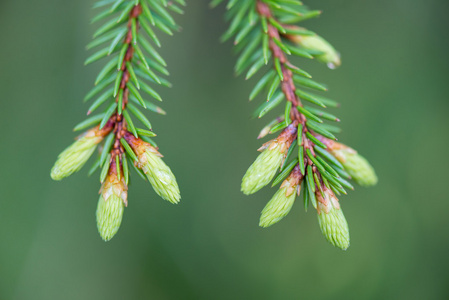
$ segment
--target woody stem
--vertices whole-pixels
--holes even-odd
[[[117,106],[117,110],[114,116],[112,117],[115,121],[114,127],[115,139],[111,153],[111,159],[114,160],[115,156],[119,155],[125,151],[119,140],[123,138],[126,132],[126,122],[124,119],[122,112],[125,111],[129,98],[129,90],[127,85],[130,79],[130,72],[126,65],[132,61],[134,52],[133,41],[135,37],[133,37],[133,27],[132,29],[133,18],[138,25],[138,18],[142,11],[141,5],[139,4],[134,6],[129,15],[128,30],[124,40],[124,46],[127,46],[123,60],[119,66],[122,66],[117,71],[122,72],[122,76],[120,80],[119,89],[116,98]],[[120,172],[120,166],[117,166],[117,172]],[[138,28],[136,25],[136,32]]]
[[[298,111],[297,107],[302,105],[300,98],[296,94],[296,88],[293,79],[293,73],[288,66],[291,65],[287,58],[287,57],[283,50],[276,44],[275,39],[279,41],[281,40],[279,30],[274,26],[267,22],[267,33],[269,40],[269,48],[274,58],[279,60],[283,77],[281,84],[281,88],[286,100],[292,103],[292,108],[290,114],[291,121],[302,126],[302,132],[297,134],[301,134],[304,148],[309,150],[315,155],[313,147],[313,142],[306,136],[306,132],[309,131],[306,125],[307,117]],[[268,5],[262,1],[258,0],[256,7],[257,13],[263,18],[269,19],[273,17]],[[306,155],[304,160],[308,161],[308,164],[312,165],[312,161],[307,159]]]

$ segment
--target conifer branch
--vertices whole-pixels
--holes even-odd
[[[266,65],[271,67],[259,80],[250,94],[251,101],[264,90],[266,91],[265,101],[256,109],[255,116],[261,118],[281,104],[285,103],[284,113],[273,120],[260,132],[258,138],[281,131],[278,137],[266,143],[258,150],[262,152],[246,173],[242,181],[242,191],[247,195],[255,193],[274,179],[272,187],[282,182],[279,190],[261,213],[260,226],[268,227],[282,219],[290,210],[295,198],[303,190],[305,210],[311,202],[317,211],[321,230],[329,242],[342,249],[347,249],[349,245],[349,230],[336,195],[346,194],[346,189],[354,189],[348,180],[352,179],[358,184],[368,186],[377,183],[377,178],[370,164],[354,150],[337,142],[334,134],[341,129],[322,120],[340,122],[338,118],[322,109],[339,106],[336,102],[305,90],[328,91],[325,86],[311,79],[310,74],[295,65],[290,58],[298,57],[313,58],[334,68],[340,65],[340,54],[325,40],[311,31],[292,24],[318,16],[322,12],[310,10],[297,0],[229,0],[227,6],[227,17],[230,21],[230,27],[221,39],[226,40],[234,36],[234,43],[240,54],[235,67],[236,74],[240,74],[247,68],[246,80],[250,78]],[[212,5],[218,5],[223,0],[213,0]],[[305,101],[315,106],[304,105]]]
[[[162,161],[156,145],[151,138],[155,136],[150,122],[140,108],[147,109],[158,114],[165,114],[165,110],[143,98],[144,93],[157,101],[163,101],[151,85],[161,85],[170,86],[170,83],[158,74],[168,75],[165,61],[148,40],[152,41],[157,47],[162,46],[152,27],[157,28],[167,34],[172,35],[174,30],[179,29],[168,10],[178,13],[184,13],[178,5],[185,5],[184,0],[167,1],[163,0],[102,0],[94,3],[94,8],[106,7],[93,18],[92,22],[108,19],[94,34],[94,40],[86,47],[89,49],[102,46],[101,50],[97,51],[86,60],[86,65],[107,57],[112,57],[101,70],[96,79],[95,86],[86,96],[84,100],[89,101],[96,97],[86,113],[90,115],[103,105],[104,111],[87,119],[76,126],[75,131],[82,130],[94,126],[79,137],[77,141],[60,155],[51,172],[51,177],[55,180],[60,180],[79,170],[94,152],[98,144],[102,143],[97,160],[89,171],[89,175],[101,168],[100,181],[102,185],[97,211],[97,224],[101,237],[106,241],[111,239],[119,229],[123,215],[124,207],[128,205],[127,194],[129,179],[129,165],[134,166],[138,174],[149,181],[158,195],[172,203],[178,203],[180,199],[179,189],[175,178],[169,167]],[[135,119],[139,120],[145,128],[136,127]]]

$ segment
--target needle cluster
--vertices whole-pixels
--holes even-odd
[[[172,86],[163,76],[169,75],[166,62],[155,48],[161,46],[155,30],[171,35],[180,28],[168,12],[183,13],[181,6],[185,5],[184,0],[101,0],[94,3],[94,8],[100,10],[93,19],[92,23],[103,22],[94,34],[94,40],[87,45],[88,49],[100,48],[85,61],[86,65],[104,59],[108,60],[95,79],[95,86],[86,96],[84,100],[92,102],[87,113],[89,117],[75,127],[75,131],[88,130],[78,137],[77,141],[61,153],[51,172],[51,177],[55,180],[60,180],[79,170],[94,152],[99,149],[96,161],[90,170],[89,175],[100,169],[100,180],[102,184],[97,211],[97,227],[102,238],[106,241],[111,239],[119,229],[125,208],[128,204],[127,195],[131,167],[145,180],[149,181],[158,195],[172,203],[178,203],[180,199],[180,192],[175,178],[171,170],[162,160],[157,146],[152,138],[156,136],[144,110],[165,115],[165,111],[153,102],[163,100],[156,90],[157,86]],[[93,114],[101,109],[101,113]]]
[[[263,70],[264,74],[260,77],[248,99],[253,100],[259,97],[263,100],[254,113],[255,117],[261,118],[283,105],[282,114],[278,115],[263,128],[258,137],[262,138],[270,134],[281,134],[268,142],[260,149],[261,153],[245,174],[242,181],[242,192],[248,195],[256,192],[273,181],[272,186],[282,183],[280,188],[262,212],[259,226],[266,227],[271,226],[288,214],[297,196],[302,192],[306,211],[310,202],[317,211],[320,227],[327,240],[341,249],[347,249],[349,245],[349,230],[336,195],[341,195],[352,189],[351,179],[361,185],[368,186],[376,184],[377,178],[371,165],[353,149],[337,142],[335,134],[341,131],[339,127],[328,122],[340,122],[339,118],[325,110],[329,107],[337,107],[338,103],[319,94],[328,90],[325,85],[314,80],[310,74],[297,65],[298,58],[313,59],[326,64],[332,70],[341,64],[340,55],[330,43],[315,33],[297,24],[320,15],[320,11],[309,9],[297,0],[228,0],[226,18],[231,22],[229,28],[222,37],[223,41],[233,38],[236,49],[239,54],[234,70],[238,74],[245,72],[248,80]],[[217,5],[224,0],[213,0],[212,5]]]

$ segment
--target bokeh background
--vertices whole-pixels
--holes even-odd
[[[160,149],[177,176],[182,193],[182,204],[173,206],[157,197],[149,185],[134,176],[129,193],[130,205],[126,210],[121,230],[111,242],[104,243],[96,232],[95,215],[99,187],[98,174],[88,179],[86,169],[61,182],[53,182],[48,174],[59,152],[72,142],[75,135],[70,129],[84,117],[88,105],[81,102],[102,64],[84,67],[85,47],[96,27],[90,25],[92,0],[65,1],[49,0],[0,0],[0,127],[2,131],[0,157],[0,299],[445,299],[449,299],[448,176],[449,83],[447,0],[312,1],[313,8],[325,10],[321,17],[303,24],[332,42],[342,52],[343,66],[333,72],[316,63],[304,61],[303,66],[318,80],[330,85],[329,96],[341,101],[341,108],[334,112],[342,118],[340,140],[352,146],[369,159],[376,169],[380,180],[376,188],[358,188],[340,200],[351,229],[351,247],[345,253],[333,247],[321,236],[314,210],[305,213],[300,201],[283,221],[267,230],[257,227],[260,212],[275,190],[267,188],[249,198],[240,193],[240,179],[254,158],[261,141],[254,139],[267,120],[249,120],[256,103],[248,103],[247,97],[254,83],[233,76],[232,43],[219,44],[219,37],[226,29],[223,6],[211,11],[206,0],[189,0],[185,15],[176,18],[184,30],[173,37],[160,36],[163,44],[162,52],[171,72],[172,89],[160,89],[168,116],[151,116]]]

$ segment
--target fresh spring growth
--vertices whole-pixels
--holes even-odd
[[[338,200],[330,189],[324,187],[322,193],[318,189],[316,193],[317,205],[318,219],[321,230],[323,234],[329,242],[340,249],[345,250],[349,247],[350,243],[349,230],[348,225],[341,208]]]
[[[299,165],[297,165],[290,174],[286,181],[285,179],[279,189],[265,207],[261,213],[260,221],[258,226],[264,227],[268,227],[278,222],[286,216],[290,211],[292,207],[296,197],[300,192],[301,182],[303,177],[300,171]]]
[[[281,165],[296,134],[296,126],[291,124],[276,138],[266,143],[258,150],[263,152],[261,153],[247,171],[243,178],[241,188],[242,192],[247,195],[253,194],[269,183],[276,174],[277,170]]]
[[[104,136],[107,131],[103,130],[99,130],[98,126],[94,128],[89,130],[79,137],[72,145],[67,148],[59,155],[57,160],[51,171],[51,178],[54,180],[61,180],[80,170],[94,152],[98,144],[103,140]]]
[[[372,186],[376,184],[378,180],[374,170],[368,161],[355,150],[343,144],[333,141],[327,139],[321,138],[325,143],[330,153],[343,165],[345,169],[355,182],[362,186]]]
[[[131,146],[136,154],[138,159],[138,167],[143,170],[156,193],[164,199],[174,204],[179,203],[181,197],[178,185],[175,177],[171,170],[160,157],[164,157],[150,144],[136,138],[132,135],[128,133],[125,137],[128,142]]]
[[[342,163],[346,170],[349,174],[359,185],[364,186],[372,186],[376,184],[378,180],[373,168],[365,158],[357,153],[358,152],[349,147],[342,145],[342,148],[331,151],[332,154]]]
[[[118,179],[116,171],[115,162],[112,161],[109,173],[105,180],[100,191],[100,197],[98,203],[96,214],[98,232],[104,241],[109,241],[116,234],[120,227],[124,211],[125,206],[127,206],[127,190],[128,188],[125,182],[123,175]]]
[[[94,86],[84,98],[85,103],[90,101],[86,119],[75,126],[74,130],[78,131],[97,126],[83,135],[60,155],[51,172],[51,177],[55,180],[60,180],[81,168],[98,147],[97,158],[88,172],[90,176],[99,170],[100,180],[103,184],[97,210],[97,227],[104,241],[110,240],[116,233],[121,223],[124,208],[127,204],[127,185],[130,179],[129,167],[133,167],[133,161],[138,161],[135,153],[124,137],[129,134],[153,144],[152,138],[156,136],[149,118],[148,113],[165,115],[165,111],[157,105],[162,99],[158,91],[160,86],[171,86],[165,77],[168,73],[166,62],[157,48],[161,47],[159,33],[155,33],[152,28],[157,28],[169,35],[180,29],[170,12],[183,14],[182,6],[186,4],[184,0],[175,0],[176,4],[166,1],[132,0],[107,0],[98,2],[93,6],[96,11],[91,23],[101,23],[93,35],[93,40],[87,45],[87,49],[96,49],[85,61],[86,65],[105,60],[96,78]],[[138,165],[144,170],[157,193],[169,201],[176,203],[180,200],[179,190],[173,175],[168,167],[160,159],[156,150],[147,146],[140,149]],[[141,170],[136,170],[144,178]]]
[[[303,49],[319,53],[313,56],[317,58],[318,62],[319,61],[327,64],[329,68],[333,69],[341,65],[341,60],[340,55],[330,43],[320,36],[315,34],[316,35],[292,35],[288,36],[291,40],[302,47]]]
[[[311,204],[318,210],[321,229],[328,240],[344,250],[349,246],[348,227],[335,195],[347,194],[347,190],[352,190],[351,178],[361,185],[373,185],[377,180],[374,171],[368,163],[351,148],[343,148],[333,149],[327,144],[338,139],[335,134],[341,131],[337,123],[341,120],[326,108],[337,108],[339,103],[321,94],[329,89],[305,70],[299,58],[312,59],[326,63],[331,69],[341,65],[340,55],[333,46],[320,36],[300,26],[300,22],[320,15],[320,11],[310,9],[300,1],[272,0],[239,1],[228,0],[226,18],[231,24],[222,37],[223,42],[232,38],[238,57],[235,67],[236,75],[246,74],[245,79],[251,79],[259,75],[249,96],[249,100],[259,102],[253,116],[265,118],[271,114],[266,126],[260,131],[259,138],[284,130],[279,137],[268,142],[261,148],[262,152],[247,171],[242,181],[241,189],[244,194],[253,194],[273,180],[273,186],[283,182],[281,186],[262,211],[259,226],[267,227],[281,220],[290,210],[301,187],[305,211]],[[225,0],[213,0],[213,5],[217,5]],[[300,179],[294,176],[300,171]]]

